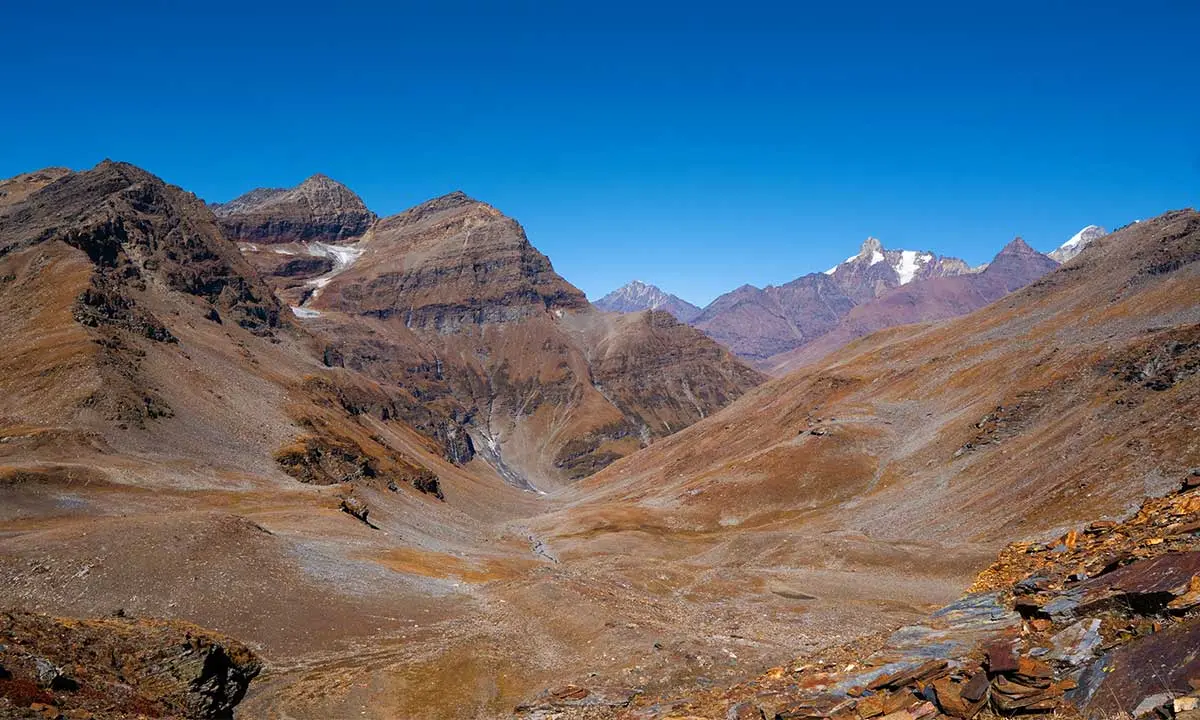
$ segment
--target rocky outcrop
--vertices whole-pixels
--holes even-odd
[[[606,295],[593,303],[598,308],[605,311],[627,313],[649,310],[659,310],[669,313],[680,322],[689,323],[703,312],[700,308],[672,294],[667,293],[655,286],[635,280]]]
[[[422,493],[444,499],[437,475],[420,464],[411,453],[394,448],[379,433],[379,426],[408,430],[409,426],[401,421],[406,409],[398,395],[361,378],[348,377],[336,374],[331,377],[310,377],[295,386],[291,412],[294,422],[307,432],[274,453],[275,460],[282,470],[303,483],[318,485],[354,483],[397,491],[400,485],[409,485]],[[427,439],[425,449],[455,457],[451,445],[437,446],[437,435]],[[419,418],[427,417],[418,412],[413,413]],[[469,454],[458,462],[464,462],[470,458]]]
[[[369,518],[369,507],[366,501],[353,495],[349,495],[341,498],[339,505],[340,510],[348,514],[366,524],[370,525]]]
[[[0,218],[0,257],[41,243],[61,242],[83,251],[94,265],[93,290],[80,301],[91,324],[111,323],[153,336],[162,335],[161,324],[151,319],[146,311],[137,311],[135,294],[155,281],[172,290],[195,296],[249,329],[265,333],[280,323],[280,305],[233,245],[220,235],[210,212],[193,196],[132,165],[105,161],[92,170],[66,175],[27,196]]]
[[[238,642],[186,623],[116,617],[84,620],[59,618],[20,612],[0,612],[0,715],[7,717],[61,717],[85,719],[152,717],[175,717],[205,719],[229,718],[263,666],[253,652]]]
[[[801,659],[732,689],[701,691],[678,701],[638,697],[635,717],[762,718],[794,717],[908,720],[946,716],[966,720],[983,715],[1051,717],[1074,715],[1090,720],[1119,716],[1193,719],[1200,704],[1200,575],[1200,493],[1185,482],[1181,493],[1148,501],[1126,522],[1102,520],[1072,530],[1048,543],[1027,542],[1010,545],[963,598],[931,614],[927,621],[898,629],[874,651],[863,655],[853,647],[825,651],[835,662]],[[516,709],[520,715],[547,708],[569,713],[575,699],[589,697],[588,688],[572,686],[570,695],[551,695]]]
[[[343,185],[318,173],[294,188],[256,189],[225,203],[215,203],[210,206],[225,234],[235,241],[253,243],[286,243],[316,241],[331,243],[343,243],[362,236],[376,219],[359,197]]]

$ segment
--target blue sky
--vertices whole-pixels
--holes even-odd
[[[1015,234],[1047,251],[1090,222],[1110,227],[1196,203],[1200,182],[1200,58],[1191,39],[1200,23],[1200,2],[1188,1],[945,3],[768,3],[544,2],[315,3],[297,2],[20,3],[5,9],[0,29],[8,110],[0,114],[0,177],[54,164],[83,169],[106,157],[134,162],[210,200],[225,200],[251,187],[292,185],[318,170],[349,184],[381,215],[458,188],[516,217],[561,273],[594,298],[634,277],[701,304],[743,283],[778,284],[843,260],[870,234],[892,247],[928,249],[982,263]]]

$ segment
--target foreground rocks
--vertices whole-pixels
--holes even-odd
[[[830,651],[825,658],[773,669],[754,681],[722,691],[704,691],[676,700],[640,698],[608,706],[609,713],[581,712],[588,690],[574,687],[572,693],[549,693],[517,710],[520,716],[546,718],[677,718],[893,720],[951,717],[965,720],[984,715],[1181,720],[1200,720],[1200,511],[1200,492],[1189,476],[1177,494],[1147,501],[1134,516],[1121,523],[1105,519],[1067,533],[1053,543],[1020,543],[1009,546],[963,598],[932,614],[925,623],[901,628],[873,648],[853,647]]]
[[[141,717],[166,718],[231,718],[235,706],[242,700],[252,679],[261,671],[261,663],[249,649],[235,641],[185,623],[119,618],[85,620],[57,618],[20,612],[0,613],[0,717],[102,720]]]

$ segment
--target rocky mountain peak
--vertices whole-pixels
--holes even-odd
[[[304,241],[345,242],[363,235],[376,218],[359,196],[343,184],[318,172],[293,188],[257,188],[226,203],[210,205],[222,228],[231,239],[244,242],[265,243],[280,243]]]
[[[1024,239],[1018,236],[1003,247],[996,257],[1010,256],[1014,255],[1025,256],[1042,255],[1024,241]]]
[[[304,181],[300,186],[343,186],[339,183],[323,173],[318,172],[313,174]]]
[[[660,310],[669,313],[682,322],[689,322],[699,316],[701,312],[700,308],[651,284],[638,280],[634,280],[606,295],[593,304],[600,309],[612,312],[637,312],[645,310]]]
[[[1029,246],[1022,238],[1018,237],[1006,244],[1001,250],[980,274],[987,282],[996,284],[1004,292],[1009,292],[1025,286],[1056,268],[1059,263]]]
[[[857,257],[864,258],[872,258],[874,253],[883,251],[883,246],[880,240],[874,237],[868,237],[862,243]]]
[[[489,210],[497,217],[501,214],[488,205],[469,196],[461,190],[451,192],[423,202],[401,213],[397,218],[404,218],[408,220],[417,220],[441,213],[471,206],[475,206]]]
[[[356,264],[353,271],[337,278],[323,295],[323,302],[347,312],[385,317],[402,313],[411,326],[434,326],[446,332],[509,321],[557,310],[587,308],[584,294],[555,273],[548,258],[533,248],[520,224],[489,205],[457,191],[430,200],[382,220],[374,227],[371,253]]]

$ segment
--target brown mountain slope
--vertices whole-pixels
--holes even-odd
[[[953,599],[1006,541],[1045,537],[1084,521],[1123,514],[1143,497],[1175,487],[1181,474],[1200,464],[1200,354],[1200,214],[1185,210],[1110,235],[1071,264],[972,315],[939,324],[886,330],[856,341],[811,367],[759,387],[723,411],[608,467],[564,493],[570,504],[528,524],[564,562],[617,584],[646,587],[666,597],[693,599],[723,619],[709,653],[733,652],[741,669],[787,660],[774,641],[784,637],[796,653],[817,653],[832,638],[848,641],[888,623],[900,624]],[[721,660],[706,668],[678,659],[671,671],[707,681],[738,671]],[[578,684],[603,685],[603,681],[578,677]]]
[[[1187,413],[1197,400],[1197,324],[1200,320],[1200,214],[1181,210],[1112,234],[1070,265],[965,318],[933,325],[884,331],[854,343],[807,370],[768,383],[722,413],[587,482],[597,498],[646,493],[677,504],[675,518],[680,524],[713,527],[720,518],[758,524],[802,510],[876,535],[949,539],[958,536],[959,528],[939,526],[939,503],[972,504],[973,534],[983,539],[1020,519],[1032,529],[1085,513],[1114,511],[1155,486],[1155,479],[1197,463],[1196,421]],[[806,466],[840,457],[873,469],[866,474],[852,469],[805,491]],[[700,499],[708,490],[724,495],[735,486],[740,492],[719,504]],[[1062,465],[1047,473],[1045,448],[1053,447]],[[853,516],[837,514],[852,496]],[[661,482],[664,467],[682,482]],[[652,489],[639,484],[655,476]]]
[[[0,261],[6,266],[0,291],[5,328],[13,351],[4,355],[4,382],[9,390],[0,414],[13,418],[32,418],[31,412],[58,419],[95,414],[136,423],[171,412],[158,391],[139,380],[144,348],[177,343],[162,317],[183,301],[210,323],[230,322],[257,334],[270,334],[280,321],[279,304],[233,247],[220,236],[202,202],[129,165],[105,162],[88,172],[62,175],[10,206],[0,218]],[[174,295],[172,306],[158,303],[164,292]]]
[[[294,323],[272,314],[257,324],[265,287],[196,198],[130,166],[107,163],[36,189],[0,220],[0,321],[14,355],[5,355],[0,400],[0,592],[7,608],[88,618],[112,613],[192,622],[244,640],[269,668],[250,688],[247,716],[361,717],[358,679],[369,679],[381,694],[370,703],[375,717],[501,716],[545,679],[571,677],[605,656],[578,651],[595,627],[626,618],[622,596],[597,592],[577,574],[552,572],[559,564],[522,521],[556,501],[515,489],[469,452],[462,398],[482,398],[494,428],[508,422],[538,442],[527,454],[561,475],[590,469],[578,459],[628,453],[641,444],[641,426],[664,433],[703,415],[760,377],[694,331],[657,314],[616,318],[584,308],[559,315],[542,300],[572,293],[553,275],[511,295],[520,322],[466,324],[440,341],[437,329],[406,328],[401,320],[325,309]],[[628,367],[646,375],[627,387],[608,375]],[[518,265],[543,268],[536,251],[515,248]],[[618,387],[621,409],[603,397],[603,379]],[[494,310],[469,298],[454,302],[489,316]],[[497,468],[524,448],[507,442]],[[49,644],[33,650],[81,663]],[[444,308],[424,317],[456,317]],[[10,699],[0,682],[0,709]]]
[[[479,451],[517,486],[546,488],[587,474],[726,405],[762,379],[691,328],[657,316],[625,318],[595,312],[580,292],[555,273],[548,259],[530,244],[519,224],[488,205],[454,192],[377,223],[359,245],[361,252],[350,265],[322,278],[301,312],[318,316],[305,321],[326,338],[334,362],[411,389],[415,397],[438,398],[444,413],[473,438],[468,452]],[[644,371],[634,383],[614,376],[627,366]],[[392,349],[378,353],[381,343]]]
[[[498,536],[491,526],[532,512],[534,497],[509,487],[482,461],[451,463],[444,448],[399,419],[414,399],[398,389],[323,362],[323,344],[299,327],[280,320],[275,299],[197,198],[129,165],[104,163],[91,170],[70,174],[33,191],[0,216],[0,325],[8,348],[0,360],[0,613],[13,608],[69,616],[126,615],[185,620],[245,639],[272,664],[287,663],[426,624],[479,616],[475,586],[459,588],[460,572],[480,584],[536,564],[523,535]],[[150,647],[123,647],[125,667],[136,667]],[[7,714],[10,687],[0,681],[0,715]],[[361,509],[366,504],[370,526],[339,508]],[[61,649],[47,645],[30,650],[59,658]],[[461,560],[471,548],[484,548],[484,556]]]

